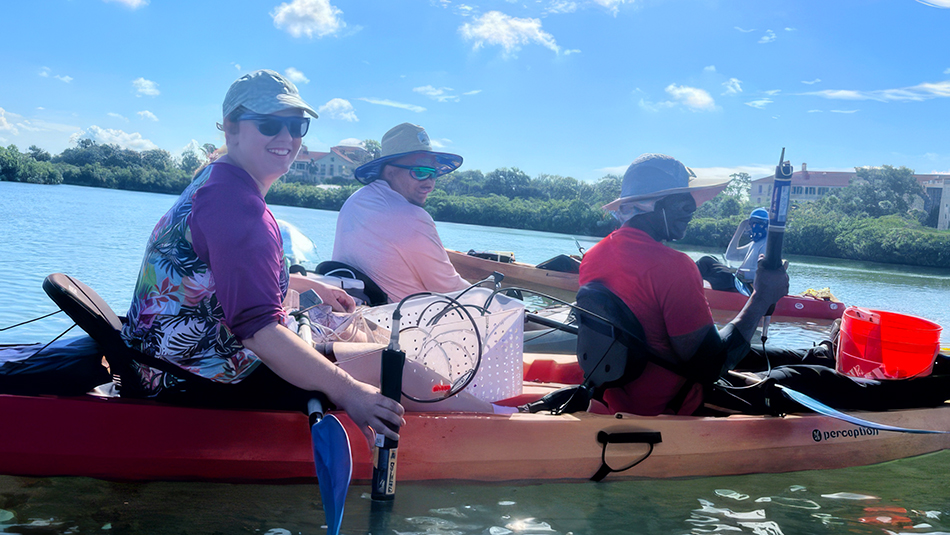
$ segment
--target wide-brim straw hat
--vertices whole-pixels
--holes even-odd
[[[355,178],[364,184],[368,184],[381,177],[383,168],[387,163],[411,154],[424,152],[434,157],[436,162],[435,166],[438,177],[455,170],[461,166],[463,160],[461,156],[453,154],[432,151],[429,137],[422,127],[409,123],[403,123],[391,129],[384,135],[381,141],[381,156],[369,162],[358,167],[354,172]]]
[[[658,199],[671,195],[688,192],[694,199],[697,207],[710,200],[721,192],[726,186],[729,180],[720,178],[708,179],[697,178],[693,171],[674,158],[660,154],[643,154],[629,166],[623,177],[620,197],[602,207],[607,211],[618,212],[624,204]]]

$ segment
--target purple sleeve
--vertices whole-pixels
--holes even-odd
[[[213,170],[207,184],[200,188],[194,197],[192,211],[188,221],[196,255],[209,266],[214,279],[216,296],[223,309],[226,325],[239,340],[250,338],[261,328],[279,321],[283,314],[280,275],[282,256],[279,230],[262,197],[248,176],[241,176],[226,167]]]

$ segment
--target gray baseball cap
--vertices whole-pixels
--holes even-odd
[[[381,157],[360,166],[354,172],[355,178],[364,184],[368,184],[380,177],[384,166],[389,162],[410,154],[422,152],[430,153],[436,160],[437,177],[453,171],[461,165],[463,160],[461,156],[453,154],[432,151],[429,138],[425,130],[420,126],[409,123],[402,123],[389,130],[383,137],[380,144],[381,148]]]
[[[271,114],[288,109],[301,109],[314,118],[318,117],[317,113],[300,96],[296,87],[292,82],[275,71],[264,69],[242,76],[231,85],[225,97],[222,108],[224,118],[239,107],[243,107],[254,113],[263,114]]]

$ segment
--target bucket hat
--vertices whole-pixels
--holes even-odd
[[[409,123],[402,123],[389,130],[383,137],[380,143],[381,147],[381,156],[357,168],[354,172],[355,178],[364,184],[368,184],[381,177],[383,168],[387,163],[413,153],[426,152],[435,157],[437,177],[453,171],[461,166],[463,160],[461,156],[453,154],[432,151],[429,138],[425,130],[420,126]]]
[[[625,221],[634,215],[651,212],[656,201],[667,196],[682,193],[688,193],[694,198],[697,207],[714,197],[726,187],[728,179],[698,179],[693,171],[674,158],[666,155],[649,153],[640,156],[629,166],[623,177],[620,197],[602,207],[616,216],[620,221]]]
[[[264,69],[246,75],[233,82],[226,95],[222,107],[223,117],[226,117],[240,106],[256,114],[271,114],[288,109],[301,109],[314,118],[318,117],[314,109],[301,98],[296,87],[292,82],[275,71]]]

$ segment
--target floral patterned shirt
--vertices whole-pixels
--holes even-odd
[[[255,182],[244,170],[223,162],[210,165],[196,177],[155,227],[149,241],[122,336],[129,346],[145,354],[171,363],[190,373],[222,383],[236,383],[247,377],[260,363],[259,359],[240,343],[263,327],[275,322],[286,323],[288,318],[280,305],[288,289],[289,276],[282,258],[282,244],[278,227]],[[147,394],[154,395],[181,380],[150,367],[138,364],[136,371]]]

